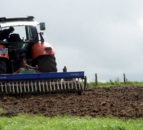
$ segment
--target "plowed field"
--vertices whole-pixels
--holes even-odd
[[[13,97],[8,96],[0,97],[0,107],[4,109],[6,115],[13,115],[19,113],[41,114],[47,116],[65,115],[82,116],[90,116],[95,117],[102,116],[110,116],[121,117],[134,118],[143,117],[143,87],[135,87],[131,86],[129,87],[118,87],[102,88],[98,88],[96,87],[88,89],[85,91],[80,95],[76,94],[77,93],[59,94],[53,94],[35,95],[20,97]]]

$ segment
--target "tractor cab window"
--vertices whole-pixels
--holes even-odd
[[[13,26],[9,27],[1,28],[0,33],[0,40],[11,42],[13,42],[24,41],[26,38],[25,27],[23,26]],[[10,28],[14,28],[13,29],[11,32]]]
[[[9,39],[8,37],[8,42],[18,42],[25,41],[26,37],[25,28],[24,26],[15,26],[14,28],[14,32],[10,34]]]
[[[23,41],[25,41],[26,37],[25,28],[24,26],[16,26],[14,27],[15,31],[14,30],[13,34],[19,35],[20,39]],[[12,34],[11,33],[11,35],[12,35]]]
[[[26,26],[26,32],[27,40],[30,41],[35,41],[33,42],[38,41],[38,34],[37,30],[35,26]]]

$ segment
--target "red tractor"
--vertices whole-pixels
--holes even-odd
[[[41,72],[57,72],[57,70],[55,58],[55,53],[53,47],[49,44],[45,42],[43,36],[42,37],[43,32],[38,32],[38,30],[37,26],[39,25],[41,31],[45,30],[45,23],[39,23],[35,21],[33,16],[28,16],[30,17],[16,18],[0,18],[0,74],[12,73],[16,72],[19,68],[23,67],[23,63],[25,60],[27,64],[32,67],[38,66],[38,71]],[[14,28],[13,32],[5,35],[9,35],[5,37],[7,38],[1,38],[6,30],[10,29],[8,28]]]
[[[57,72],[57,66],[55,58],[55,52],[52,46],[44,41],[43,35],[42,37],[43,32],[38,32],[37,26],[39,25],[41,31],[45,30],[45,23],[39,23],[34,20],[34,17],[30,16],[31,17],[17,18],[0,18],[0,95],[19,94],[27,94],[44,93],[67,92],[73,92],[75,91],[81,93],[81,91],[85,90],[86,84],[86,77],[84,76],[84,72]]]

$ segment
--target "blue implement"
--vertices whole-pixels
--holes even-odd
[[[53,79],[67,79],[78,78],[82,78],[83,80],[84,76],[84,72],[82,71],[80,72],[58,72],[44,73],[28,74],[0,74],[0,81],[11,81],[26,80],[38,80]]]
[[[46,73],[20,74],[0,74],[0,95],[19,94],[17,95],[26,94],[35,94],[46,93],[65,92],[82,92],[86,87],[86,78],[83,71],[79,71],[81,72],[56,72]]]

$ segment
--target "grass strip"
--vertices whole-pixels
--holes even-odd
[[[122,86],[143,86],[143,82],[138,82],[136,81],[132,82],[134,81],[129,81],[125,83],[124,82],[114,81],[111,80],[108,82],[103,83],[105,82],[98,82],[97,86],[95,82],[89,82],[87,83],[87,87],[96,87],[94,86],[99,87],[109,87]]]
[[[0,117],[0,129],[5,130],[142,130],[143,128],[143,120],[141,119],[132,120],[134,119],[123,120],[115,118],[99,118],[81,117],[62,116],[52,117],[53,118],[47,117],[46,117],[39,115],[23,115],[19,114],[21,115],[10,117]]]

